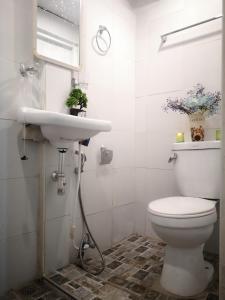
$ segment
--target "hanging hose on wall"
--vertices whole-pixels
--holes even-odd
[[[89,273],[93,275],[97,275],[99,274],[104,270],[105,266],[104,258],[100,249],[92,234],[89,226],[87,222],[86,216],[84,210],[81,191],[81,174],[83,171],[84,166],[86,159],[85,153],[81,153],[81,146],[79,143],[79,150],[75,152],[78,154],[78,167],[75,172],[77,174],[78,178],[77,183],[78,191],[77,193],[80,209],[83,222],[84,228],[81,240],[78,248],[74,244],[74,246],[77,251],[78,249],[78,253],[79,265],[83,269]],[[92,264],[91,269],[85,262],[85,251],[90,248],[96,249],[100,257],[100,266],[93,266]]]

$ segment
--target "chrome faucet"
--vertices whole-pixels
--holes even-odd
[[[38,75],[39,71],[39,65],[40,64],[36,63],[33,65],[27,65],[23,63],[20,64],[20,70],[19,68],[20,73],[22,76],[23,77],[27,77],[29,75],[33,76],[34,75]]]
[[[173,156],[170,157],[168,161],[168,163],[172,163],[170,162],[176,161],[177,157],[178,157],[176,152],[175,154],[174,152]]]

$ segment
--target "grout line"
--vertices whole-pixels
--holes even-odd
[[[6,118],[4,118],[0,117],[0,121],[8,121],[20,124],[20,125],[22,124],[18,123],[16,119]]]
[[[46,224],[52,221],[58,220],[64,218],[68,218],[72,220],[72,215],[70,214],[65,214],[65,215],[54,217],[50,219],[48,218],[45,219],[45,224]]]
[[[19,234],[14,235],[10,236],[9,236],[5,238],[0,239],[0,242],[5,241],[6,241],[18,238],[23,236],[27,236],[33,234],[31,235],[37,234],[37,230],[33,230],[35,231],[30,231]]]
[[[110,165],[109,166],[107,169],[108,171],[117,170],[126,170],[133,169],[136,167],[134,166],[128,166],[114,167]],[[100,164],[99,167],[99,168],[88,168],[84,169],[84,173],[83,171],[84,174],[91,173],[98,171],[99,171],[99,169],[101,166]],[[103,174],[106,175],[112,175],[110,174]],[[104,166],[102,166],[102,167],[103,170]]]
[[[7,181],[12,180],[27,179],[39,179],[40,175],[35,175],[31,176],[19,177],[14,177],[0,178],[0,181]]]
[[[168,171],[172,172],[173,170],[173,168],[169,169],[155,168],[144,167],[140,167],[136,166],[135,169],[139,169],[152,170]]]
[[[128,203],[114,206],[113,203],[111,207],[104,210],[102,210],[92,213],[86,213],[86,216],[95,216],[101,213],[109,212],[113,212],[111,211],[116,208],[128,206],[133,205],[136,203],[135,200],[132,202]]]
[[[143,96],[135,96],[135,102],[138,101],[139,101],[143,98],[155,96],[169,94],[177,92],[183,92],[187,90],[187,88],[183,88],[185,89],[171,90],[160,92],[158,92],[147,94]]]

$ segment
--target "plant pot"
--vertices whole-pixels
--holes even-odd
[[[85,111],[81,109],[75,108],[70,108],[70,114],[74,116],[80,116],[82,113],[82,116],[84,112],[85,114]]]
[[[193,142],[198,141],[204,141],[205,132],[204,130],[205,122],[205,118],[204,113],[200,112],[197,112],[190,115],[189,116],[191,132],[191,137]]]

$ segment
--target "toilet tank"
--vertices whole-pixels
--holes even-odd
[[[177,154],[177,158],[174,162],[174,168],[176,180],[180,191],[181,195],[185,196],[196,197],[211,199],[220,199],[221,187],[222,168],[221,141],[203,141],[201,142],[196,142],[174,143],[172,148],[173,152]]]

